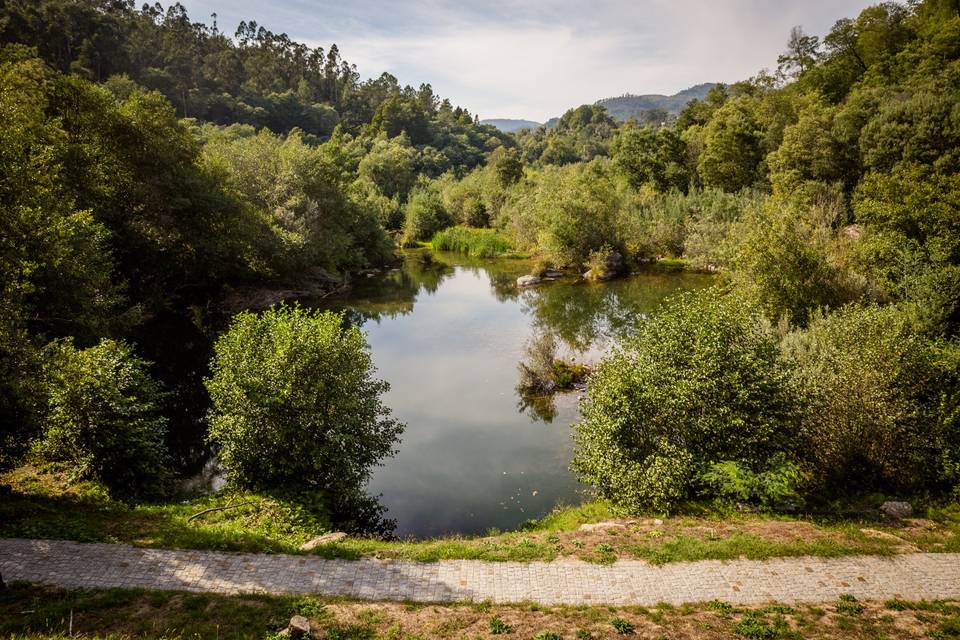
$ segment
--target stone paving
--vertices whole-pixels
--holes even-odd
[[[845,593],[864,599],[960,599],[960,554],[907,554],[890,557],[856,556],[829,559],[809,557],[764,560],[708,561],[675,563],[657,567],[641,561],[621,561],[604,566],[575,561],[496,563],[468,560],[451,560],[432,563],[380,560],[327,560],[311,556],[221,553],[204,551],[143,549],[119,544],[91,544],[43,540],[0,539],[0,573],[6,581],[19,580],[69,587],[117,587],[220,592],[312,593],[378,600],[446,602],[487,600],[498,603],[532,601],[544,604],[611,604],[654,605],[661,602],[678,604],[719,599],[738,604],[816,602],[830,602]]]

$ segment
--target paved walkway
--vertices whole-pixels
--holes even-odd
[[[317,593],[376,600],[534,602],[545,604],[615,604],[652,605],[662,602],[678,604],[719,599],[740,604],[779,602],[826,602],[848,593],[864,599],[960,599],[960,554],[908,554],[887,558],[864,556],[829,559],[807,557],[751,561],[709,561],[677,563],[656,567],[640,561],[620,561],[607,567],[575,561],[508,563],[454,560],[431,563],[367,560],[326,560],[311,556],[243,554],[196,551],[143,549],[120,544],[87,544],[59,541],[0,539],[0,572],[5,580],[22,580],[68,587],[118,587],[223,592]]]

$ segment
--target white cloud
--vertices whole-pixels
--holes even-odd
[[[519,0],[494,0],[483,5],[441,0],[390,2],[383,0],[358,0],[349,4],[287,0],[266,4],[220,0],[187,0],[186,5],[198,18],[220,10],[222,27],[231,28],[240,17],[255,18],[263,26],[321,46],[336,42],[344,56],[367,78],[388,70],[406,84],[431,83],[437,93],[483,117],[518,117],[543,121],[573,106],[624,93],[671,93],[704,81],[732,82],[752,76],[763,67],[773,67],[791,26],[801,24],[811,33],[824,34],[837,18],[854,15],[870,3],[865,0],[809,0],[805,2],[750,0],[595,0],[586,3],[569,0],[526,2]]]

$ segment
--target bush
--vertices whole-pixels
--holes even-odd
[[[360,492],[374,465],[390,454],[404,425],[390,418],[390,411],[380,401],[389,384],[373,378],[374,369],[364,336],[356,327],[343,328],[341,315],[281,306],[257,315],[245,312],[235,316],[229,330],[216,341],[211,378],[206,381],[213,405],[209,415],[209,439],[218,447],[220,462],[230,482],[239,487],[271,492],[299,493],[318,491],[328,496],[328,507],[335,518],[352,509],[347,503]]]
[[[637,335],[626,340],[621,350],[604,359],[592,375],[581,421],[576,425],[574,467],[582,480],[594,485],[601,496],[623,511],[637,512],[652,508],[664,512],[690,493],[696,468],[731,459],[755,471],[776,453],[791,453],[797,431],[797,403],[790,375],[778,358],[777,342],[761,320],[759,312],[739,297],[712,288],[674,297],[654,319],[641,326]]]
[[[413,245],[420,241],[426,241],[433,237],[435,233],[453,224],[453,220],[447,212],[439,195],[431,189],[422,188],[413,192],[405,208],[405,219],[403,229],[403,244],[408,245]]]
[[[845,489],[911,491],[951,482],[951,468],[959,451],[956,418],[956,356],[943,350],[939,344],[913,332],[896,306],[849,306],[828,315],[815,316],[807,330],[792,333],[784,340],[784,353],[795,364],[794,373],[808,400],[802,426],[804,460],[819,487],[836,490]]]
[[[536,247],[556,265],[583,265],[591,252],[607,244],[621,248],[617,219],[624,202],[618,190],[609,161],[599,159],[587,164],[547,168],[528,184],[520,183],[502,213],[512,237],[523,248],[531,249]]]
[[[511,245],[494,230],[486,229],[478,229],[462,226],[454,226],[437,232],[433,237],[431,243],[434,250],[456,252],[475,257],[487,258],[496,257],[511,251]]]
[[[96,346],[82,350],[76,349],[70,341],[55,343],[47,347],[43,372],[43,385],[47,402],[43,436],[35,446],[36,453],[49,460],[68,462],[75,466],[77,478],[100,480],[113,494],[125,497],[155,497],[167,490],[170,477],[169,462],[164,443],[167,422],[159,410],[164,393],[147,372],[150,363],[136,357],[131,347],[121,342],[103,340]]]

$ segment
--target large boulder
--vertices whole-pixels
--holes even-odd
[[[541,278],[537,276],[533,275],[525,275],[517,278],[516,283],[518,287],[526,287],[535,285],[540,284]]]
[[[910,518],[913,514],[913,511],[911,503],[903,501],[889,501],[883,503],[880,508],[880,511],[889,517],[896,519]]]

